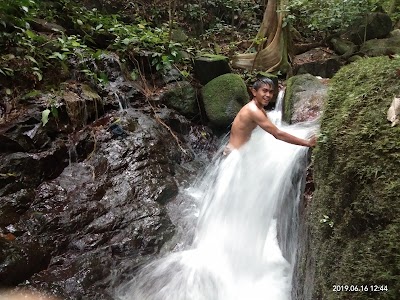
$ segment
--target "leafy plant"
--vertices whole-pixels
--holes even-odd
[[[29,28],[29,24],[27,21],[31,13],[31,9],[36,7],[36,2],[33,0],[4,0],[0,2],[0,25],[2,25],[3,29],[12,29],[10,30],[20,29],[21,30]]]
[[[331,33],[346,28],[356,20],[363,17],[366,12],[372,11],[376,8],[378,0],[348,0],[344,1],[340,0],[325,1],[321,0],[294,0],[285,8],[288,12],[285,22],[288,23],[294,24],[297,29],[309,34],[317,31],[325,33],[325,36],[328,31]]]

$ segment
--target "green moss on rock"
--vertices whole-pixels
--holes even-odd
[[[317,258],[314,294],[313,299],[394,299],[398,299],[400,288],[400,167],[400,126],[392,127],[386,119],[386,113],[394,96],[400,94],[399,76],[400,58],[390,60],[387,56],[374,58],[361,59],[341,69],[332,79],[327,102],[321,124],[321,132],[318,144],[314,152],[314,180],[316,189],[310,209],[313,251]],[[387,285],[389,292],[333,292],[333,285],[376,285]]]
[[[202,85],[206,85],[210,81],[219,76],[231,72],[230,65],[229,67],[228,57],[220,55],[208,54],[203,54],[195,58],[194,63],[194,72],[196,77]]]
[[[164,101],[166,102],[167,106],[172,108],[176,110],[183,115],[188,117],[192,117],[199,113],[199,110],[197,100],[197,95],[196,91],[189,82],[184,81],[182,82],[178,82],[168,85],[167,90],[164,96]]]
[[[249,100],[249,96],[246,85],[241,77],[235,74],[224,74],[214,79],[204,86],[202,90],[203,101],[205,110],[212,126],[220,128],[224,128],[228,127],[243,105],[245,105]]]
[[[392,36],[392,37],[385,39],[376,39],[370,40],[365,42],[360,49],[360,52],[366,55],[371,57],[374,56],[381,56],[389,54],[400,54],[400,36]]]
[[[314,102],[323,102],[325,98],[326,92],[326,87],[321,82],[318,78],[310,74],[302,74],[291,77],[287,80],[286,85],[285,95],[283,105],[283,120],[288,123],[295,123],[293,117],[295,110],[296,104],[306,99],[311,105],[313,101]],[[314,107],[315,105],[319,110],[323,103],[319,104],[315,103]],[[303,108],[306,109],[304,106],[303,104]]]

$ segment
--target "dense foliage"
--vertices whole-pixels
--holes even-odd
[[[323,36],[345,30],[356,21],[363,19],[368,12],[379,10],[384,10],[392,14],[391,16],[394,21],[399,21],[399,16],[394,7],[400,5],[396,4],[396,0],[385,1],[379,0],[333,0],[329,1],[317,0],[295,0],[290,2],[287,8],[288,13],[287,22],[291,22],[298,29],[304,34],[310,36],[320,34]]]
[[[229,55],[246,50],[238,48],[242,40],[250,40],[255,37],[265,8],[264,1],[254,0],[210,0],[206,1],[198,0],[178,1],[174,0],[132,1],[83,1],[64,0],[54,1],[22,0],[5,0],[0,2],[0,80],[7,88],[8,94],[13,86],[32,88],[44,81],[54,80],[54,71],[61,73],[58,79],[67,77],[71,65],[78,66],[79,76],[102,83],[107,81],[106,77],[90,68],[90,61],[96,60],[106,51],[114,51],[119,53],[123,60],[129,61],[132,65],[129,72],[133,79],[139,78],[140,71],[135,60],[138,54],[150,51],[152,56],[151,63],[156,71],[162,73],[167,71],[174,65],[180,64],[179,70],[187,77],[191,72],[191,57],[201,51]],[[379,6],[390,7],[398,5],[396,0],[352,0],[346,1],[294,0],[287,8],[287,16],[285,25],[292,24],[305,36],[331,33],[344,28],[356,19]],[[50,31],[37,33],[38,20],[44,20],[55,24]],[[172,32],[181,28],[186,32],[183,38],[175,39]]]

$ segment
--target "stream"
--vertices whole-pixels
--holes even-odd
[[[308,149],[282,142],[258,127],[254,130],[249,142],[239,150],[235,150],[226,157],[222,155],[223,146],[219,149],[212,162],[202,175],[198,177],[190,187],[182,190],[175,201],[169,205],[171,220],[177,227],[177,233],[160,257],[142,267],[133,277],[122,284],[115,291],[115,300],[221,300],[258,299],[281,300],[290,299],[293,272],[297,247],[298,209],[304,188]],[[283,130],[303,138],[311,136],[317,129],[318,123],[300,123],[289,126],[281,122],[281,93],[275,110],[269,113],[270,119]]]

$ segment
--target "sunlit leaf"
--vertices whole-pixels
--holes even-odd
[[[31,98],[33,98],[39,95],[40,95],[40,91],[36,90],[33,90],[28,93],[22,96],[22,99],[25,100]]]
[[[132,80],[137,80],[138,78],[138,72],[135,70],[131,72],[130,75]]]
[[[43,77],[41,73],[37,71],[34,71],[33,73],[38,79],[40,82],[43,78]]]
[[[35,58],[34,58],[31,56],[27,55],[24,57],[37,65],[38,63]]]
[[[49,115],[51,111],[48,109],[44,109],[46,110],[42,111],[42,116],[41,120],[44,127],[48,122]]]
[[[26,30],[25,32],[28,37],[28,38],[32,39],[36,37],[37,35],[33,32],[30,30]]]

